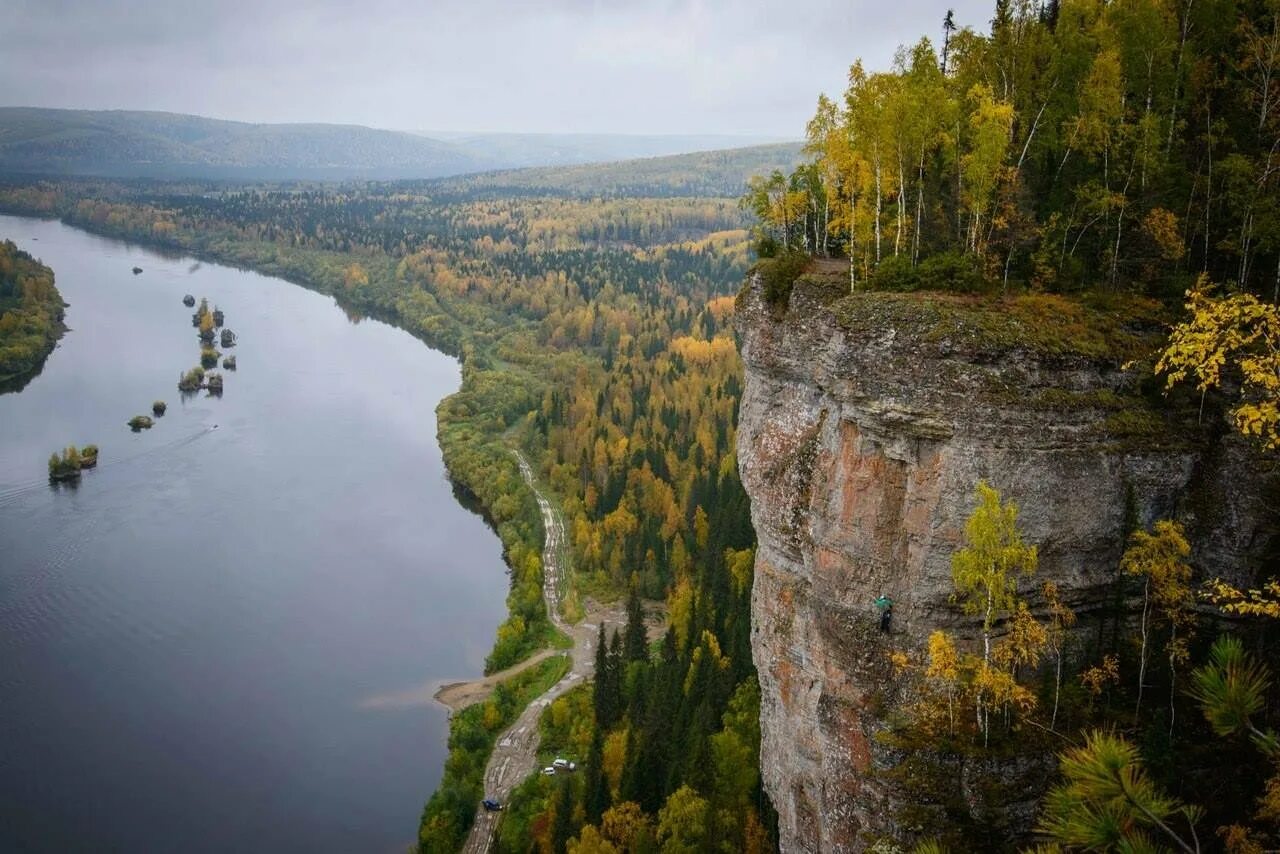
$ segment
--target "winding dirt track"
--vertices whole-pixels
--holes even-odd
[[[545,544],[543,552],[544,597],[551,623],[572,638],[571,667],[566,675],[541,696],[532,701],[510,728],[500,735],[485,771],[485,796],[506,804],[511,793],[518,784],[537,770],[538,722],[542,712],[553,700],[592,675],[594,668],[594,648],[600,619],[611,629],[621,629],[624,623],[624,614],[602,611],[589,615],[596,618],[573,626],[564,623],[559,613],[563,567],[560,556],[565,537],[563,517],[538,488],[529,463],[519,451],[515,451],[522,475],[534,493],[540,507],[545,533]],[[472,854],[483,854],[490,849],[500,813],[489,813],[478,804],[476,818],[462,851]]]

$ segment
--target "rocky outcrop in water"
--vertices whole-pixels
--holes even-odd
[[[929,805],[911,801],[895,772],[906,758],[881,736],[901,698],[887,659],[888,648],[919,649],[935,627],[973,642],[980,627],[951,604],[950,558],[961,542],[976,482],[985,478],[1021,507],[1020,529],[1040,550],[1039,578],[1056,581],[1088,632],[1113,607],[1126,521],[1177,517],[1187,524],[1198,570],[1240,582],[1249,579],[1270,547],[1267,485],[1254,452],[1215,423],[1206,430],[1171,421],[1139,370],[1122,371],[1123,361],[1149,351],[1159,325],[1091,314],[1064,316],[1070,306],[1051,297],[996,305],[948,295],[847,294],[847,279],[802,278],[785,309],[767,304],[759,281],[750,283],[738,301],[745,379],[738,437],[739,465],[758,539],[753,598],[753,650],[762,689],[762,770],[764,783],[779,813],[782,851],[859,852],[878,838],[912,839],[913,822]],[[946,778],[975,821],[996,827],[1007,841],[1030,829],[1037,798],[1055,766],[1051,753],[980,761],[938,757]],[[880,635],[873,601],[883,593],[894,600],[893,633]],[[994,785],[1000,792],[993,800],[978,793]]]

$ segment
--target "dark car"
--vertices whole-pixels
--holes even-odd
[[[485,799],[481,802],[486,811],[498,811],[502,809],[502,805],[497,801],[493,799]]]

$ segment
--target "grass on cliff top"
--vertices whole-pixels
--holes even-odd
[[[1078,357],[1118,364],[1149,356],[1162,341],[1165,317],[1164,307],[1156,301],[1132,296],[1095,294],[1081,299],[1054,294],[1025,294],[1009,296],[975,296],[934,292],[898,293],[860,292],[846,295],[829,306],[839,324],[850,331],[866,333],[895,329],[930,343],[948,342],[957,350],[990,353],[1024,350],[1041,356]]]

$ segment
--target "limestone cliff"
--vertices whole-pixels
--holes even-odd
[[[1153,319],[1132,322],[1047,297],[999,305],[940,295],[844,294],[842,286],[806,276],[795,286],[788,310],[767,305],[760,282],[750,282],[739,300],[738,320],[746,373],[738,442],[739,463],[759,541],[753,599],[753,649],[761,680],[762,776],[779,814],[783,851],[859,851],[880,837],[910,840],[917,818],[963,804],[971,819],[1006,840],[1028,831],[1036,801],[1054,766],[1050,753],[992,760],[999,768],[953,757],[951,804],[909,803],[893,771],[906,758],[880,738],[897,697],[887,647],[918,648],[937,626],[972,639],[978,626],[951,605],[950,556],[961,542],[976,482],[985,478],[1019,505],[1021,531],[1041,549],[1039,578],[1055,580],[1088,627],[1112,603],[1127,519],[1181,518],[1191,531],[1198,569],[1239,581],[1250,575],[1265,548],[1262,483],[1252,451],[1220,430],[1172,424],[1136,370],[1122,371],[1122,362],[1149,352],[1159,328]],[[876,632],[873,600],[884,592],[896,602],[893,632],[887,639]],[[1002,783],[998,794],[983,797],[992,779]]]

